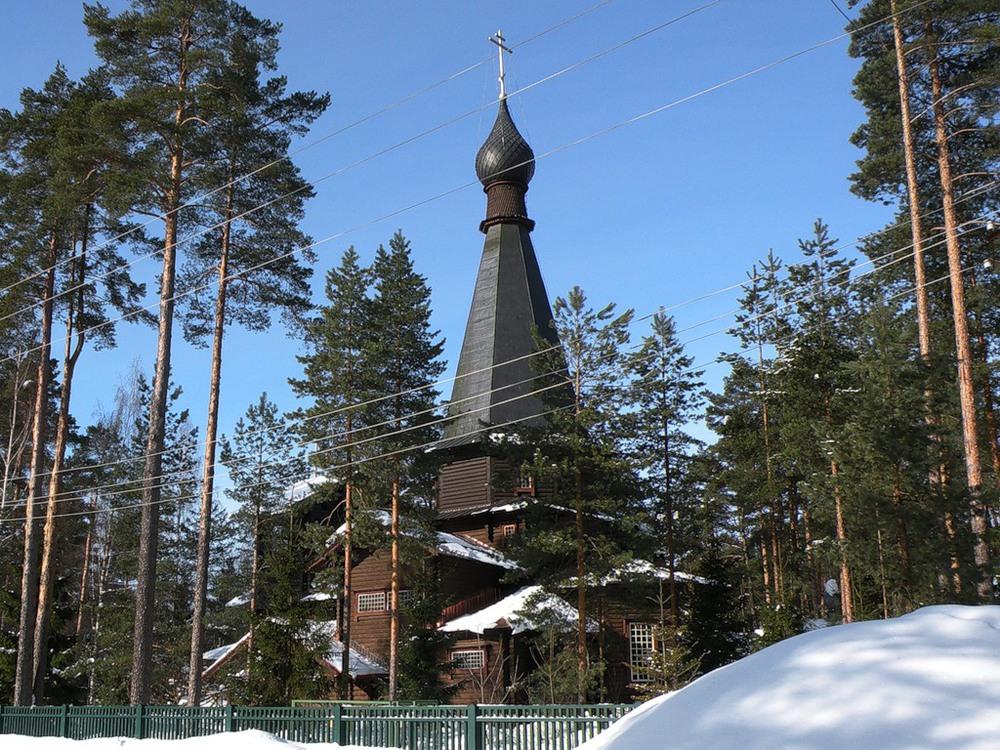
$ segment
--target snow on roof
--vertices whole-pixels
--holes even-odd
[[[670,580],[670,572],[668,568],[657,566],[647,560],[637,559],[616,568],[600,579],[599,585],[605,585],[642,577],[649,577],[661,580]],[[673,574],[674,580],[704,584],[711,583],[707,578],[675,570]]]
[[[470,538],[440,531],[436,533],[438,538],[437,551],[441,554],[453,557],[468,559],[487,564],[508,569],[517,569],[517,565],[497,550]]]
[[[529,603],[537,610],[546,610],[555,615],[557,621],[565,624],[567,630],[575,629],[577,620],[577,611],[563,599],[546,591],[540,586],[535,585],[524,587],[501,600],[478,611],[460,616],[446,623],[437,629],[443,632],[457,632],[466,631],[481,634],[486,630],[501,627],[510,627],[513,634],[540,629],[538,624],[524,611]],[[596,630],[592,623],[588,623],[588,631]]]
[[[439,531],[435,533],[437,540],[436,551],[443,555],[470,560],[507,569],[516,569],[518,566],[499,551],[487,545],[470,538],[446,532]],[[381,526],[389,526],[392,518],[388,512],[380,510],[366,511]],[[415,538],[421,536],[421,532],[411,524],[402,526],[402,534]],[[329,544],[333,542],[346,531],[346,524],[341,524],[329,539]]]
[[[337,598],[330,594],[321,592],[314,593],[311,593],[304,596],[299,600],[302,602],[322,602],[331,600]]]
[[[325,658],[334,668],[339,670],[342,664],[344,644],[334,636],[336,629],[336,620],[329,621],[314,621],[309,623],[310,634],[322,636],[330,641]],[[362,654],[356,647],[352,647],[350,655],[349,672],[352,677],[387,674],[387,670],[369,654]],[[236,642],[207,651],[203,655],[203,659],[210,665],[223,659],[246,643],[250,636],[249,632]]]
[[[236,642],[212,649],[203,653],[203,658],[206,663],[213,663],[225,657],[249,639],[250,633],[247,633]]]
[[[576,750],[647,750],[668,745],[673,750],[762,750],[774,748],[799,748],[813,750],[901,750],[906,747],[936,750],[997,748],[1000,723],[1000,606],[939,605],[924,608],[898,618],[829,627],[787,639],[706,675],[680,690],[651,700]]]
[[[324,659],[332,666],[339,671],[342,665],[344,646],[343,642],[335,638],[337,620],[312,623],[313,631],[329,639],[329,646]],[[386,675],[388,670],[368,654],[363,654],[356,646],[352,646],[349,658],[349,673],[352,677]]]
[[[291,502],[297,502],[307,497],[313,493],[317,487],[332,481],[330,478],[320,475],[315,475],[308,478],[297,481],[285,489],[284,494],[285,500]]]

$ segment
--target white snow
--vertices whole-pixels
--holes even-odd
[[[828,627],[786,640],[697,680],[681,690],[647,702],[578,750],[956,750],[997,750],[1000,746],[1000,606],[969,607],[949,605],[924,608],[901,618]],[[175,741],[112,738],[80,741],[1,735],[0,744],[6,750],[359,750],[330,744],[302,744],[282,740],[256,730]]]
[[[335,743],[298,743],[282,739],[261,731],[249,730],[245,731],[193,737],[183,740],[168,740],[120,738],[99,738],[78,741],[51,737],[41,738],[13,735],[0,735],[4,750],[336,750],[361,750],[360,746],[342,746]],[[378,750],[369,747],[364,750]]]
[[[828,627],[791,638],[702,677],[681,690],[650,701],[577,750],[743,750],[911,750],[997,750],[1000,746],[1000,606],[971,607],[947,605],[928,607],[897,619]]]
[[[468,537],[439,531],[436,534],[436,551],[440,554],[474,561],[507,569],[514,569],[518,566],[496,549]],[[390,527],[391,517],[387,511],[366,511],[376,522],[385,527]],[[414,538],[421,538],[421,531],[404,520],[401,534]],[[346,532],[346,524],[341,524],[329,539],[328,544],[333,543]]]
[[[556,615],[556,620],[564,623],[567,630],[575,629],[577,620],[577,611],[564,600],[557,596],[543,591],[541,586],[525,586],[503,599],[476,612],[469,613],[453,619],[438,628],[442,632],[470,632],[483,634],[485,630],[499,627],[510,626],[513,634],[539,629],[537,624],[531,621],[523,612],[529,599],[533,599],[533,608],[549,610]],[[592,630],[592,624],[588,622],[588,630]]]
[[[285,500],[291,502],[297,502],[309,496],[314,492],[316,487],[323,485],[333,480],[325,476],[317,474],[308,478],[294,482],[292,485],[285,489],[284,494]]]

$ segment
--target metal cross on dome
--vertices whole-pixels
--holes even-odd
[[[498,30],[494,36],[489,37],[489,41],[493,43],[498,47],[499,67],[499,80],[500,92],[499,96],[500,100],[506,99],[505,83],[504,60],[503,53],[513,54],[513,50],[505,45],[506,41],[502,34],[502,30]]]

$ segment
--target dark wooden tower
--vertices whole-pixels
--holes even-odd
[[[485,240],[444,432],[437,449],[445,451],[454,459],[442,468],[439,478],[438,506],[443,518],[508,502],[513,492],[497,492],[491,484],[500,467],[489,451],[490,433],[508,426],[529,423],[541,419],[545,408],[533,392],[536,386],[532,360],[536,350],[535,331],[552,344],[559,343],[551,323],[552,314],[530,236],[534,223],[528,216],[524,198],[535,169],[534,154],[513,123],[505,96],[501,95],[496,121],[475,159],[476,172],[487,196],[486,217],[480,224]]]

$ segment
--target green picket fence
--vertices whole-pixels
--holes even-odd
[[[178,739],[230,731],[261,730],[295,742],[336,742],[341,744],[421,750],[572,750],[630,711],[634,706],[617,704],[516,706],[498,705],[460,706],[336,703],[314,707],[269,707],[79,706],[0,707],[0,734],[65,737],[75,739],[119,736],[141,738]]]

